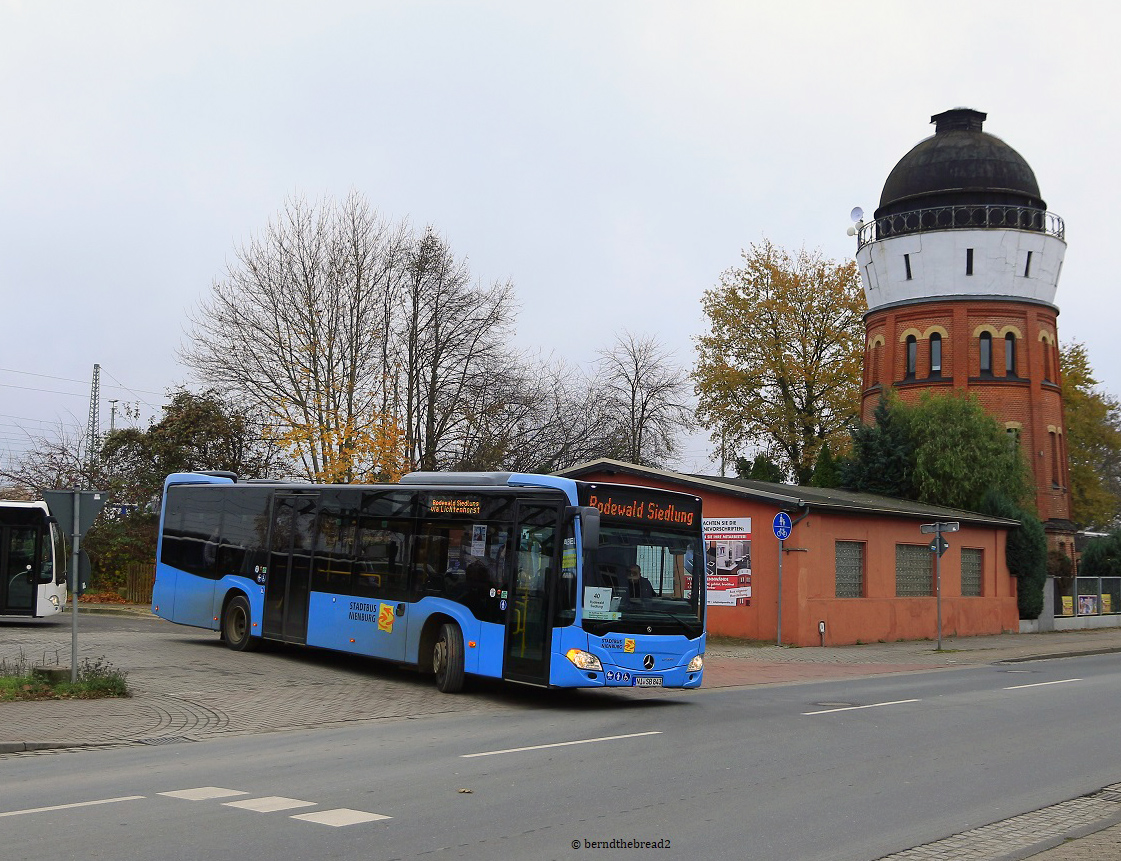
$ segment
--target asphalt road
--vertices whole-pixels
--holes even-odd
[[[1096,656],[934,673],[763,688],[739,688],[639,699],[579,695],[558,697],[525,692],[492,714],[473,711],[362,723],[344,728],[225,737],[202,742],[20,757],[0,761],[0,839],[4,859],[114,858],[363,859],[461,858],[578,859],[604,857],[794,859],[809,861],[866,861],[1100,789],[1121,774],[1114,719],[1120,673],[1116,656]],[[614,840],[669,841],[666,848],[602,849],[589,845]]]

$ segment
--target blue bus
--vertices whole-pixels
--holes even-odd
[[[394,485],[332,485],[238,480],[232,473],[174,473],[165,479],[152,610],[156,615],[176,623],[215,630],[232,650],[248,650],[267,639],[364,655],[408,665],[433,675],[441,692],[459,691],[468,675],[557,687],[700,687],[705,647],[705,574],[700,498],[651,488],[581,482],[552,476],[514,473],[411,473]]]

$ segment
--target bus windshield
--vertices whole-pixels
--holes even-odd
[[[704,604],[701,591],[704,587],[703,555],[695,534],[643,526],[605,524],[601,530],[598,549],[591,551],[584,569],[583,628],[598,636],[609,632],[624,633],[682,634],[692,640],[703,633]]]

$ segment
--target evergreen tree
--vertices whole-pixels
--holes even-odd
[[[822,445],[818,455],[810,482],[810,486],[824,488],[835,488],[841,486],[841,466],[832,454],[830,446],[827,442]]]
[[[783,483],[785,478],[780,467],[763,454],[759,454],[753,460],[742,457],[736,457],[735,466],[738,477],[744,479],[762,481],[774,483]]]
[[[1043,589],[1046,582],[1048,553],[1046,535],[1041,522],[1036,515],[1019,507],[1000,491],[992,490],[982,500],[981,511],[988,514],[1020,521],[1020,527],[1009,530],[1006,545],[1006,561],[1010,573],[1017,578],[1018,587],[1017,592],[1019,615],[1021,619],[1030,620],[1037,619],[1044,608]]]
[[[853,445],[850,457],[842,463],[840,486],[856,491],[905,498],[911,498],[915,455],[902,405],[885,394],[880,398],[874,413],[874,424],[857,427],[852,433]]]
[[[1121,576],[1121,530],[1115,529],[1105,536],[1091,540],[1086,546],[1081,556],[1079,564],[1079,575],[1087,577],[1114,577]]]

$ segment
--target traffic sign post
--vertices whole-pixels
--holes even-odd
[[[772,529],[775,536],[779,541],[778,578],[778,605],[777,628],[777,645],[782,646],[781,630],[782,621],[783,564],[784,542],[790,535],[793,523],[788,513],[780,510],[774,517],[772,523]]]
[[[940,559],[949,547],[949,543],[942,537],[943,533],[956,532],[961,528],[959,522],[937,522],[930,524],[921,524],[920,529],[923,534],[933,534],[934,538],[928,547],[935,556],[935,571],[937,606],[937,650],[942,651],[941,579],[940,572]]]
[[[106,503],[108,495],[102,491],[52,490],[42,492],[51,514],[64,532],[70,526],[71,556],[69,585],[71,593],[72,630],[71,683],[77,683],[77,598],[88,584],[82,580],[84,552],[80,546],[81,538],[89,528]]]

